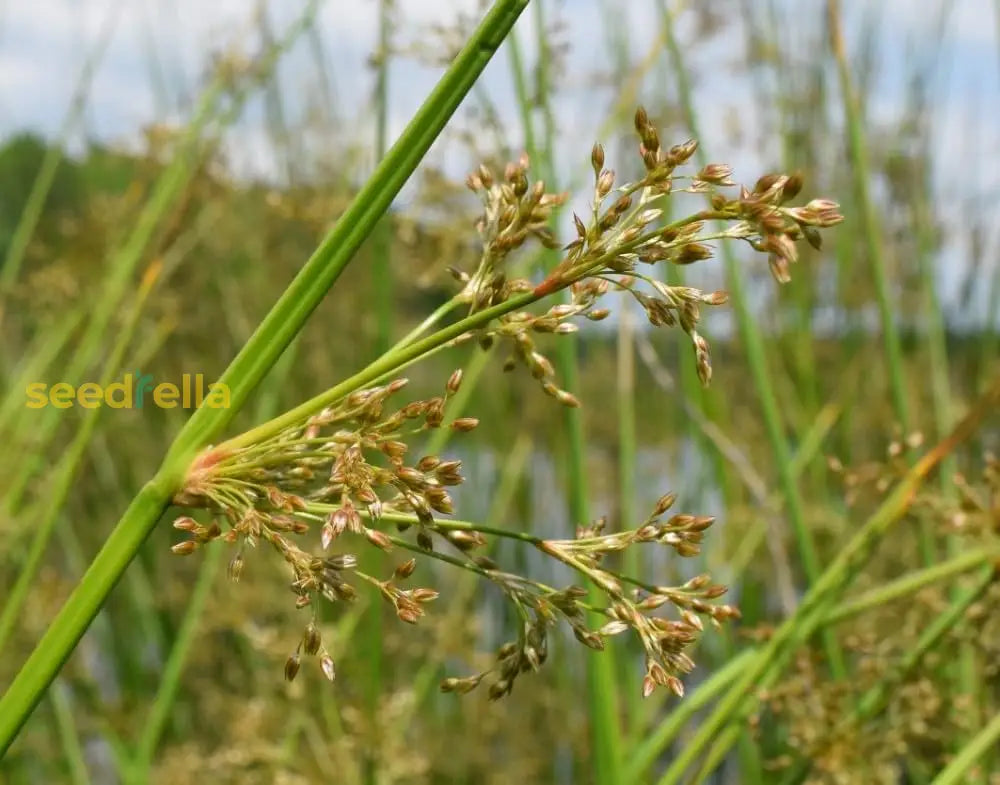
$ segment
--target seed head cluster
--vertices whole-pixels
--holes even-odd
[[[529,185],[526,156],[508,166],[502,179],[483,166],[466,183],[483,201],[483,216],[477,225],[485,247],[475,273],[453,272],[466,285],[463,294],[475,310],[502,302],[515,293],[530,291],[541,297],[568,287],[572,302],[555,306],[542,316],[520,311],[502,316],[480,338],[488,347],[495,336],[511,339],[515,347],[507,367],[524,364],[550,394],[569,406],[577,405],[576,398],[555,386],[551,365],[536,349],[535,338],[539,333],[571,334],[577,327],[569,320],[580,316],[599,322],[610,312],[596,303],[610,289],[629,292],[638,302],[654,327],[679,325],[691,340],[700,379],[708,385],[712,372],[709,344],[697,329],[701,305],[723,305],[728,299],[725,291],[703,292],[692,287],[670,286],[642,270],[659,262],[684,266],[713,257],[712,240],[741,240],[768,256],[770,270],[779,283],[790,281],[790,266],[799,260],[797,242],[804,238],[813,248],[821,248],[820,229],[833,226],[844,220],[836,203],[820,198],[798,207],[788,205],[803,189],[801,174],[767,174],[749,188],[741,185],[735,195],[723,189],[735,187],[730,166],[712,163],[689,175],[682,172],[698,148],[694,139],[668,148],[662,148],[657,130],[640,106],[633,118],[645,175],[641,179],[616,186],[615,170],[605,168],[605,151],[599,143],[592,148],[590,161],[593,172],[592,208],[586,218],[573,214],[576,237],[562,248],[563,258],[541,284],[534,286],[525,279],[507,280],[503,261],[532,236],[549,248],[555,244],[547,225],[553,212],[566,201],[566,194],[547,193],[543,181]],[[706,194],[710,206],[664,225],[662,201],[679,193]]]
[[[186,555],[219,538],[235,546],[228,573],[235,582],[244,574],[246,554],[264,542],[285,562],[296,608],[315,608],[316,602],[352,602],[363,583],[390,605],[401,622],[416,624],[439,593],[431,587],[409,585],[421,561],[434,560],[474,573],[498,589],[512,605],[519,620],[516,639],[498,649],[493,667],[473,676],[447,678],[442,690],[466,693],[488,679],[491,699],[509,695],[519,674],[538,670],[547,659],[550,630],[564,623],[587,648],[602,649],[607,638],[630,630],[645,652],[644,697],[659,686],[681,696],[683,676],[695,666],[687,652],[705,626],[739,617],[736,608],[714,602],[727,591],[704,574],[675,587],[618,572],[619,554],[632,547],[667,546],[680,558],[696,555],[713,518],[686,514],[666,515],[676,501],[673,493],[662,496],[649,516],[634,529],[610,533],[603,518],[578,529],[573,539],[551,539],[455,519],[451,488],[463,482],[460,462],[430,454],[410,458],[411,447],[429,431],[445,427],[448,404],[461,387],[463,373],[456,369],[436,397],[396,404],[405,378],[369,387],[303,410],[311,412],[203,452],[192,464],[175,504],[208,511],[207,524],[184,515],[173,524],[188,535],[173,551]],[[713,240],[738,239],[767,254],[776,279],[786,281],[801,238],[819,247],[819,230],[842,220],[834,203],[817,199],[800,208],[787,205],[803,186],[798,176],[770,175],[730,196],[720,189],[733,187],[730,167],[715,163],[687,176],[680,173],[698,147],[693,140],[666,149],[642,108],[634,116],[644,177],[617,187],[600,144],[592,148],[593,196],[588,217],[573,216],[576,237],[562,248],[562,259],[541,283],[508,276],[510,256],[531,238],[552,249],[559,246],[549,225],[567,195],[547,192],[544,183],[529,181],[527,157],[507,166],[501,178],[483,165],[466,181],[484,205],[477,227],[484,249],[474,272],[451,271],[463,286],[455,301],[466,306],[474,328],[450,342],[477,338],[484,348],[499,342],[511,347],[505,369],[524,366],[546,394],[567,406],[580,406],[578,398],[558,385],[553,365],[537,346],[541,336],[574,334],[579,317],[598,322],[610,314],[599,302],[612,289],[632,296],[655,326],[680,326],[693,344],[699,376],[706,385],[712,374],[709,346],[697,330],[701,306],[725,304],[727,294],[665,284],[642,270],[660,261],[683,266],[711,257]],[[577,582],[556,588],[503,568],[486,550],[498,537],[514,540],[571,569]],[[332,681],[336,671],[314,614],[284,666],[287,680],[297,677],[303,656],[316,658],[324,675]],[[661,200],[680,192],[708,194],[710,207],[665,224]],[[359,568],[358,547],[406,553],[384,577]],[[564,289],[570,299],[537,313],[526,308]],[[461,416],[446,425],[459,434],[476,428],[478,420]]]

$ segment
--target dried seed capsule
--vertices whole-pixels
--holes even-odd
[[[592,149],[591,159],[592,167],[597,178],[603,168],[605,160],[605,152],[603,146],[596,142]]]
[[[391,550],[392,546],[390,538],[384,533],[378,530],[365,527],[364,534],[367,540],[377,547],[385,551]]]
[[[642,684],[642,691],[641,693],[643,698],[647,698],[655,691],[656,685],[655,681],[648,675],[644,677]]]
[[[476,428],[479,424],[479,419],[472,417],[462,417],[464,418],[459,418],[452,422],[451,427],[454,430],[460,432],[467,432]]]
[[[244,566],[244,560],[241,553],[238,552],[230,561],[227,570],[227,575],[230,580],[234,582],[239,582]]]
[[[793,199],[800,192],[804,182],[803,176],[801,172],[796,172],[789,176],[782,190],[782,202]]]
[[[427,588],[416,588],[409,594],[415,602],[422,603],[430,602],[438,598],[439,594],[437,591]]]
[[[423,472],[428,472],[437,468],[441,463],[441,459],[437,456],[429,455],[421,458],[418,462],[416,468]]]
[[[489,696],[490,700],[498,700],[511,692],[513,682],[508,679],[501,679],[489,687]]]
[[[303,639],[303,649],[307,655],[314,655],[318,652],[321,645],[321,636],[319,631],[314,622],[310,621],[304,632]]]
[[[450,376],[446,384],[446,389],[449,394],[455,394],[459,390],[464,372],[460,369],[456,369]]]
[[[394,576],[398,579],[405,579],[412,575],[416,566],[416,560],[412,558],[397,566],[394,571]]]
[[[648,115],[644,107],[638,105],[634,117],[634,125],[637,132],[642,133],[649,124]]]
[[[321,657],[320,663],[322,671],[328,680],[334,681],[336,676],[334,660],[328,653],[325,652]]]
[[[433,510],[443,514],[451,514],[453,511],[453,503],[450,495],[443,488],[437,487],[432,487],[427,490],[425,497],[426,500]]]
[[[181,516],[174,520],[172,525],[176,529],[187,532],[194,532],[200,528],[200,524],[192,518],[188,516]]]
[[[460,694],[465,694],[476,688],[482,679],[482,673],[481,675],[465,678],[460,678],[450,677],[443,680],[440,684],[440,688],[442,692],[454,692]]]
[[[294,680],[300,668],[300,656],[297,651],[287,658],[284,668],[284,675],[286,680],[290,682]]]
[[[326,523],[322,528],[321,535],[321,546],[324,551],[328,549],[335,536],[335,529],[330,523]]]
[[[677,496],[674,492],[669,492],[660,497],[657,502],[653,512],[653,517],[659,516],[661,515],[671,508],[676,501]]]
[[[595,189],[598,200],[604,199],[611,191],[614,185],[615,174],[614,170],[604,170],[601,174],[598,179]]]

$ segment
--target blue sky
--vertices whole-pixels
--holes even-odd
[[[135,145],[142,127],[164,117],[182,122],[205,72],[208,54],[230,43],[249,41],[255,2],[246,0],[35,0],[0,0],[0,135],[29,127],[53,135],[64,118],[80,66],[112,14],[118,14],[110,45],[93,82],[83,134],[77,135]],[[943,25],[933,9],[938,4],[917,0],[844,0],[847,46],[857,55],[869,31],[877,30],[877,81],[869,107],[874,139],[880,126],[896,122],[905,103],[906,81],[915,64],[938,50],[940,59],[931,73],[934,86],[933,126],[936,143],[935,199],[940,217],[952,225],[965,225],[969,215],[994,226],[1000,181],[1000,46],[997,41],[998,24],[991,0],[957,0]],[[765,4],[763,0],[716,0],[710,4],[729,18],[720,33],[687,49],[702,117],[702,142],[714,159],[730,161],[747,180],[778,163],[779,149],[765,137],[767,107],[758,106],[753,76],[737,66],[747,45],[739,10],[742,2]],[[590,149],[620,87],[605,83],[595,86],[592,73],[612,62],[600,7],[612,4],[629,35],[632,61],[638,61],[657,45],[656,0],[548,0],[547,15],[560,18],[565,28],[557,37],[569,43],[564,84],[557,106],[564,166]],[[341,126],[361,140],[372,138],[371,71],[364,65],[376,42],[376,0],[325,0],[318,28]],[[807,62],[822,40],[823,0],[773,0],[785,54],[794,62]],[[272,176],[279,168],[263,124],[263,102],[255,101],[227,141],[231,162],[242,172]],[[399,60],[391,72],[391,134],[398,133],[434,83],[439,69]],[[279,73],[287,112],[294,118],[317,102],[322,89],[308,44],[303,42],[285,60]],[[476,0],[397,0],[401,40],[412,38],[422,25],[453,22],[458,13],[475,13]],[[482,83],[509,128],[519,128],[505,51],[488,68]],[[965,262],[960,230],[942,259],[941,278],[952,295]],[[304,5],[297,0],[272,0],[264,4],[275,31],[283,29]],[[641,99],[675,94],[662,60],[643,83]],[[437,160],[458,175],[467,165],[445,141],[436,146]],[[534,20],[530,8],[516,26],[527,58],[531,61]],[[680,10],[680,38],[692,41],[692,17]],[[988,241],[995,259],[998,239],[995,233]]]

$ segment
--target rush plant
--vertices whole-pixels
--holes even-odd
[[[454,505],[449,489],[463,481],[459,461],[418,451],[424,433],[447,427],[462,433],[477,427],[474,417],[449,418],[448,403],[461,387],[462,370],[452,373],[434,398],[402,402],[406,366],[465,342],[477,342],[482,351],[504,352],[508,370],[525,369],[555,404],[580,406],[574,392],[563,388],[545,351],[549,340],[566,340],[582,321],[608,318],[610,294],[638,301],[654,327],[679,327],[690,342],[698,375],[708,385],[712,371],[710,347],[698,330],[701,306],[725,304],[726,293],[664,284],[656,265],[686,265],[712,258],[713,242],[737,240],[764,254],[777,281],[787,281],[800,239],[818,247],[821,229],[842,221],[836,204],[821,198],[793,207],[803,183],[797,175],[767,174],[750,187],[735,186],[730,167],[719,164],[689,167],[697,142],[665,147],[642,107],[634,119],[643,176],[619,185],[599,144],[590,153],[593,182],[590,212],[574,218],[575,236],[562,245],[548,228],[553,210],[568,198],[531,179],[527,156],[498,173],[482,165],[467,181],[481,200],[481,257],[474,271],[453,270],[458,289],[449,303],[364,369],[290,411],[222,442],[215,439],[295,334],[413,169],[525,3],[498,3],[377,173],[222,377],[232,394],[230,410],[200,409],[176,438],[158,474],[140,492],[50,629],[0,702],[0,751],[5,751],[144,539],[169,503],[205,512],[206,523],[184,514],[173,525],[188,536],[173,547],[181,555],[232,544],[229,575],[237,580],[254,550],[268,548],[287,565],[295,607],[348,603],[364,589],[390,603],[401,622],[417,623],[438,592],[412,583],[421,561],[435,560],[474,574],[498,588],[513,605],[520,623],[490,669],[474,675],[450,677],[440,685],[444,691],[468,692],[487,679],[492,699],[509,694],[517,677],[544,664],[552,625],[563,622],[585,646],[601,650],[609,637],[629,631],[639,639],[646,655],[643,695],[662,685],[679,696],[682,676],[695,665],[685,651],[709,622],[716,624],[739,615],[735,608],[715,602],[726,590],[702,574],[678,586],[663,585],[653,576],[623,574],[618,555],[630,548],[667,546],[680,558],[696,554],[713,518],[694,514],[671,514],[675,494],[663,494],[647,516],[625,531],[606,532],[604,521],[580,522],[574,539],[551,539],[450,518]],[[565,566],[576,578],[566,586],[551,586],[505,568],[483,552],[490,537],[517,540]],[[329,680],[336,670],[316,620],[310,616],[285,665],[285,677],[296,678],[303,656],[315,657]],[[562,249],[560,260],[539,283],[512,275],[512,259],[531,242]],[[356,551],[367,546],[403,555],[385,576],[363,571]],[[708,195],[708,207],[687,213],[673,203],[668,214],[684,216],[664,223],[665,202],[691,193]]]

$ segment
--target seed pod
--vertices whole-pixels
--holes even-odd
[[[672,492],[665,494],[659,498],[653,512],[653,517],[659,516],[661,515],[671,508],[676,501],[677,495]]]
[[[634,125],[637,132],[642,133],[649,124],[649,120],[648,115],[644,107],[638,105],[634,117]]]
[[[656,684],[652,678],[647,675],[644,678],[642,684],[642,698],[648,698],[655,690]]]
[[[460,694],[464,694],[469,692],[476,688],[482,679],[482,673],[481,675],[465,678],[458,678],[452,677],[444,679],[440,684],[440,688],[442,692],[454,692]]]
[[[386,534],[379,530],[365,527],[364,534],[367,540],[377,547],[385,551],[391,550],[392,546],[391,540]]]
[[[453,503],[450,495],[442,487],[431,487],[426,492],[425,497],[429,505],[436,511],[443,514],[451,514],[453,511]]]
[[[181,531],[190,532],[194,532],[200,528],[200,524],[192,518],[188,516],[181,516],[174,520],[173,527]]]
[[[460,432],[467,432],[476,428],[479,424],[479,419],[472,417],[462,417],[464,418],[459,418],[452,422],[451,427],[454,430]]]
[[[605,159],[605,152],[603,147],[600,143],[595,143],[592,149],[591,159],[592,167],[594,171],[595,177],[598,177],[604,165]]]
[[[428,472],[437,468],[441,464],[441,460],[438,456],[430,455],[421,458],[418,462],[416,468],[422,472]]]
[[[401,580],[410,577],[414,572],[416,565],[416,560],[412,558],[397,566],[394,571],[394,577]]]
[[[489,698],[494,701],[498,700],[511,692],[512,685],[512,681],[508,679],[501,679],[490,686],[489,691]]]
[[[310,621],[305,629],[302,642],[304,651],[308,655],[314,655],[318,652],[321,645],[321,636],[319,631],[314,622]]]
[[[782,190],[782,202],[793,199],[800,192],[804,182],[803,176],[801,172],[796,172],[789,176]]]
[[[229,563],[227,570],[227,575],[229,579],[235,583],[239,582],[244,566],[244,560],[241,553],[237,552]]]
[[[284,668],[284,676],[286,680],[290,682],[293,681],[299,670],[300,666],[300,656],[297,651],[287,658]]]
[[[614,170],[606,170],[602,172],[598,178],[595,190],[599,201],[605,198],[611,191],[614,185],[615,174]]]
[[[617,635],[627,630],[629,625],[623,621],[614,620],[605,624],[598,630],[598,634],[605,636],[612,636]]]
[[[334,681],[336,673],[335,670],[335,665],[332,657],[328,653],[324,652],[320,661],[321,668],[324,674],[329,681]]]
[[[420,603],[425,603],[430,602],[438,598],[439,594],[437,591],[427,588],[417,588],[412,591],[410,595],[415,602]]]

